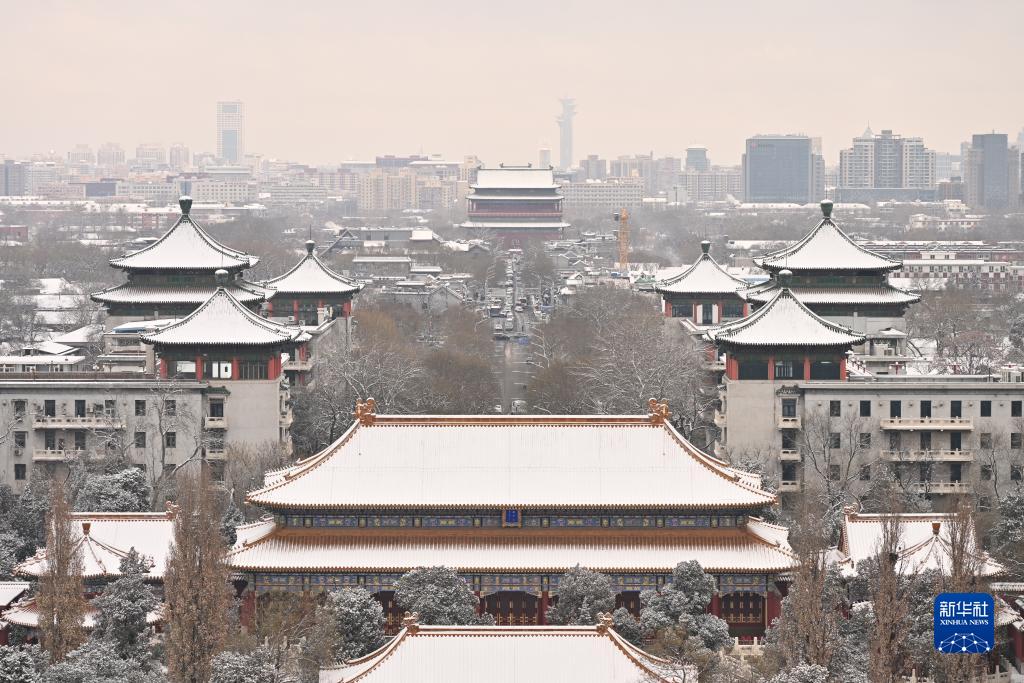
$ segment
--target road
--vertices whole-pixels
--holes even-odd
[[[509,259],[512,269],[512,293],[510,297],[505,289],[490,291],[489,295],[502,298],[511,312],[514,329],[508,332],[502,332],[506,339],[494,338],[493,365],[501,386],[501,412],[510,415],[514,401],[526,401],[527,389],[533,366],[526,360],[531,357],[530,335],[534,322],[532,311],[528,308],[522,313],[514,311],[516,303],[524,295],[518,270],[519,264]],[[492,318],[497,321],[505,318]]]

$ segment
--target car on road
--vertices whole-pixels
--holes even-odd
[[[504,325],[504,330],[507,331],[512,331],[514,328],[514,321],[510,319],[506,319]]]
[[[523,309],[522,305],[518,304],[517,304],[513,310],[517,313],[522,313],[524,309]]]

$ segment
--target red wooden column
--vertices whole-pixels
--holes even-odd
[[[160,378],[164,379],[168,379],[168,362],[165,358],[161,358],[157,361],[159,365],[159,374]]]
[[[781,600],[778,594],[774,591],[769,589],[766,595],[765,614],[765,628],[771,625],[772,621],[781,615]]]
[[[672,313],[672,309],[671,304],[666,298],[663,302],[663,311],[665,317],[671,317]]]
[[[240,379],[240,365],[239,361],[237,357],[232,357],[232,367],[231,378],[234,380]]]
[[[543,590],[539,601],[537,625],[546,625],[546,613],[549,603],[549,594],[547,590]]]
[[[299,303],[298,299],[293,299],[293,313],[296,323],[299,319]]]
[[[474,591],[474,595],[475,595],[478,601],[477,608],[477,615],[484,615],[484,601],[482,597],[480,591]]]
[[[252,629],[254,625],[255,615],[255,600],[256,596],[254,590],[246,590],[242,597],[239,616],[241,624],[248,630]]]
[[[712,595],[711,602],[708,608],[708,612],[714,616],[721,617],[721,597],[717,592]]]
[[[196,368],[195,375],[197,380],[203,379],[203,363],[202,356],[197,355],[195,358]]]
[[[803,378],[805,381],[809,381],[811,377],[810,372],[810,365],[811,365],[809,356],[805,356],[803,363]]]
[[[845,356],[840,360],[840,379],[845,381],[847,378],[847,360]]]
[[[768,379],[774,381],[774,370],[775,358],[773,353],[768,356]]]
[[[342,317],[351,317],[352,303],[351,299],[344,301]]]
[[[266,308],[268,316],[272,316],[273,314],[273,304],[271,300],[267,300],[269,301],[266,301]]]
[[[691,318],[695,324],[699,324],[699,319],[697,311],[697,303],[691,304],[692,310],[692,316]]]
[[[726,375],[729,379],[736,380],[738,379],[738,362],[735,358],[728,354],[726,356]]]

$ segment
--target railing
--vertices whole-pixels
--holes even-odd
[[[937,482],[915,482],[910,485],[912,490],[917,493],[948,494],[967,494],[972,492],[972,488],[969,483],[963,482],[939,481]]]
[[[936,461],[959,462],[970,462],[974,460],[975,454],[973,450],[939,450],[925,449],[923,450],[890,450],[882,451],[881,455],[883,459],[891,461]]]
[[[760,638],[754,636],[751,642],[740,642],[740,638],[734,637],[734,644],[729,654],[738,658],[743,661],[752,658],[757,658],[763,656],[763,646]]]
[[[995,672],[989,673],[976,673],[966,680],[967,683],[1010,683],[1013,679],[1009,671],[1004,671],[1002,667],[997,664]],[[910,676],[903,676],[902,680],[908,683],[935,683],[931,677],[919,676],[914,673]]]
[[[797,481],[780,481],[779,488],[779,492],[799,492],[801,489],[801,482]]]
[[[81,416],[55,415],[51,416],[36,414],[33,419],[33,427],[38,428],[57,429],[64,428],[69,429],[114,428],[118,429],[123,428],[123,424],[113,415],[103,414],[97,414]]]
[[[801,429],[801,418],[796,416],[792,417],[780,417],[778,420],[778,429]]]
[[[801,458],[799,450],[795,449],[781,449],[779,457],[780,461],[800,461]]]
[[[206,458],[209,460],[221,460],[225,459],[226,455],[226,450],[222,447],[208,447],[206,450]]]
[[[225,416],[206,416],[204,422],[205,428],[213,430],[227,430],[227,421]]]
[[[33,453],[33,461],[48,462],[59,462],[77,458],[81,458],[84,454],[84,450],[65,449],[61,450],[55,449],[36,449]]]
[[[304,372],[312,370],[313,364],[311,360],[290,360],[282,363],[282,371],[297,371]]]
[[[968,431],[973,430],[973,425],[971,420],[967,418],[955,418],[951,417],[941,418],[930,417],[908,418],[886,418],[880,421],[880,429],[903,430],[964,430]]]

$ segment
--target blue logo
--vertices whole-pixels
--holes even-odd
[[[995,609],[993,596],[985,593],[943,593],[936,597],[934,603],[934,647],[939,652],[953,654],[979,654],[989,652],[993,647],[995,639]]]

